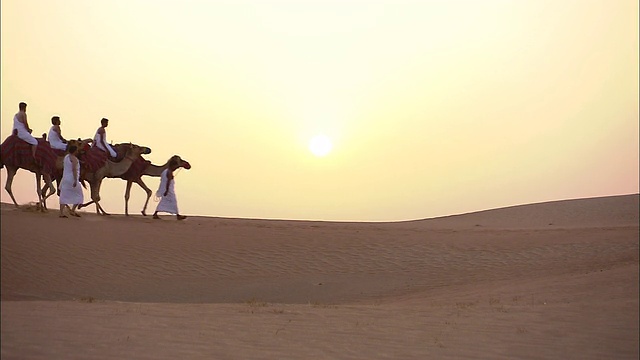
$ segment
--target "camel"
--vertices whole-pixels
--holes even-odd
[[[8,148],[0,150],[3,156],[0,160],[0,168],[6,167],[7,171],[7,178],[5,188],[9,194],[15,206],[19,207],[12,192],[12,182],[18,170],[21,169],[28,170],[36,175],[36,183],[38,198],[38,209],[45,211],[43,196],[48,187],[51,193],[55,192],[55,188],[53,187],[51,174],[55,171],[55,154],[44,138],[46,135],[42,138],[38,138],[38,143],[36,155],[37,160],[31,156],[29,144],[18,138],[15,132],[5,140],[2,145]],[[25,148],[29,151],[28,156],[11,156],[12,153],[26,152]],[[43,178],[46,186],[43,190],[41,186],[41,180]]]
[[[142,147],[134,144],[129,144],[129,146],[125,153],[124,159],[118,162],[107,160],[105,164],[93,173],[89,172],[81,172],[81,178],[83,182],[85,181],[89,182],[91,193],[91,201],[87,203],[79,205],[78,209],[88,206],[95,203],[96,207],[96,213],[100,215],[110,215],[103,209],[99,203],[100,199],[99,193],[102,182],[105,177],[117,177],[127,172],[136,159],[142,155],[142,154],[150,152],[150,149],[146,147]]]
[[[45,194],[47,189],[43,187],[42,194],[43,199],[42,202],[43,207],[46,211],[47,207],[46,202],[48,198],[56,193],[59,195],[59,186],[62,178],[64,162],[65,153],[64,155],[58,155],[56,159],[55,166],[56,170],[53,175],[52,182],[55,181],[57,185],[58,190],[53,189],[53,185],[51,185],[49,194]],[[74,145],[80,149],[79,156],[83,156],[82,155],[93,141],[91,138],[83,139],[78,138],[77,140],[68,140],[67,147]],[[43,138],[47,139],[46,138],[46,134],[43,134]],[[38,177],[37,179],[38,183],[40,180]]]
[[[180,167],[190,169],[190,164],[177,155],[173,155],[164,165],[155,165],[141,156],[138,157],[126,173],[116,176],[106,176],[110,178],[118,178],[127,181],[127,185],[125,193],[125,215],[128,216],[128,203],[130,196],[131,187],[134,182],[138,184],[148,195],[141,213],[146,217],[146,210],[149,201],[152,194],[152,190],[148,188],[141,178],[144,175],[156,177],[160,177],[162,173],[168,166],[170,161],[173,160],[177,161]],[[117,154],[117,158],[123,158],[126,151],[131,145],[130,143],[121,143],[121,144],[112,145]],[[150,149],[143,154],[148,154],[152,151]],[[83,207],[92,203],[90,201],[87,205],[83,204]]]
[[[6,167],[7,171],[7,178],[5,188],[16,207],[20,207],[19,206],[12,192],[12,182],[18,170],[21,169],[28,170],[36,175],[36,182],[38,198],[37,208],[43,211],[45,210],[44,200],[42,194],[49,189],[51,194],[55,193],[55,188],[53,186],[51,177],[48,173],[44,173],[41,166],[34,161],[28,164],[17,166],[6,164],[4,162],[0,163],[0,167]],[[44,188],[41,187],[41,179],[44,180],[46,187]]]
[[[152,190],[148,188],[141,178],[144,175],[155,177],[160,177],[163,171],[168,168],[170,162],[173,160],[177,161],[180,167],[187,169],[191,168],[190,164],[177,155],[173,155],[164,165],[156,165],[146,162],[146,166],[140,171],[133,171],[131,170],[124,174],[117,177],[127,181],[125,196],[125,215],[128,216],[128,203],[130,196],[131,187],[134,182],[140,186],[146,193],[147,197],[143,208],[141,212],[143,216],[146,216],[146,210],[149,201],[152,194]]]

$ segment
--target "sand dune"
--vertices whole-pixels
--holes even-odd
[[[624,195],[606,197],[569,200],[522,205],[452,216],[441,217],[432,219],[406,222],[411,225],[420,225],[435,227],[453,227],[457,228],[470,227],[513,228],[517,229],[559,227],[597,227],[638,225],[638,195]]]
[[[351,223],[193,217],[183,222],[119,216],[102,217],[86,212],[81,219],[59,219],[54,211],[43,215],[2,204],[1,273],[2,358],[83,359],[137,358],[142,359],[209,358],[224,359],[305,358],[348,359],[381,358],[603,359],[638,359],[638,293],[639,195],[634,195],[572,200],[527,205],[432,219],[389,223]]]

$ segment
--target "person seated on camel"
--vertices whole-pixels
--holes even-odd
[[[13,131],[18,137],[31,145],[32,154],[35,159],[38,142],[31,134],[32,130],[29,126],[27,119],[26,109],[28,105],[24,102],[19,102],[19,112],[15,114],[13,124]]]
[[[108,127],[109,120],[106,118],[101,118],[101,127],[98,128],[94,137],[93,146],[95,146],[99,149],[108,153],[111,158],[115,159],[118,155],[111,145],[107,143],[106,130],[107,125]]]
[[[66,151],[67,147],[67,141],[61,134],[61,127],[60,129],[61,121],[58,115],[51,118],[52,125],[47,136],[47,140],[53,149],[58,150]]]

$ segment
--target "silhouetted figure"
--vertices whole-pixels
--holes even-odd
[[[31,134],[32,130],[29,126],[26,112],[27,104],[23,102],[19,102],[19,112],[15,114],[14,119],[13,126],[13,130],[17,132],[18,137],[31,145],[32,152],[34,159],[36,153],[38,142]]]
[[[47,138],[47,140],[52,148],[58,150],[66,151],[67,144],[67,140],[62,137],[61,132],[61,127],[60,129],[61,122],[59,116],[53,116],[51,120],[52,126],[49,131]]]
[[[63,176],[59,186],[60,190],[60,217],[67,217],[63,212],[65,205],[73,205],[70,212],[72,216],[81,217],[75,211],[78,206],[83,203],[83,194],[82,189],[79,183],[80,173],[80,162],[78,161],[77,154],[78,148],[74,145],[69,145],[69,153],[65,156],[63,164]]]
[[[93,146],[96,146],[103,151],[107,152],[112,158],[116,158],[117,154],[111,145],[107,143],[106,130],[107,125],[108,127],[109,120],[106,118],[101,118],[101,127],[98,128],[94,137]]]
[[[174,158],[170,162],[169,167],[162,172],[160,185],[156,194],[161,199],[153,215],[153,219],[160,219],[157,212],[164,212],[172,214],[175,214],[178,220],[186,219],[186,216],[180,215],[178,208],[174,185],[175,183],[173,171],[179,167],[178,163]]]

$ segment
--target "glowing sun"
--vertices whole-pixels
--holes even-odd
[[[310,140],[309,145],[309,150],[315,155],[319,157],[326,156],[330,152],[332,148],[332,144],[331,139],[324,135],[317,135]]]

